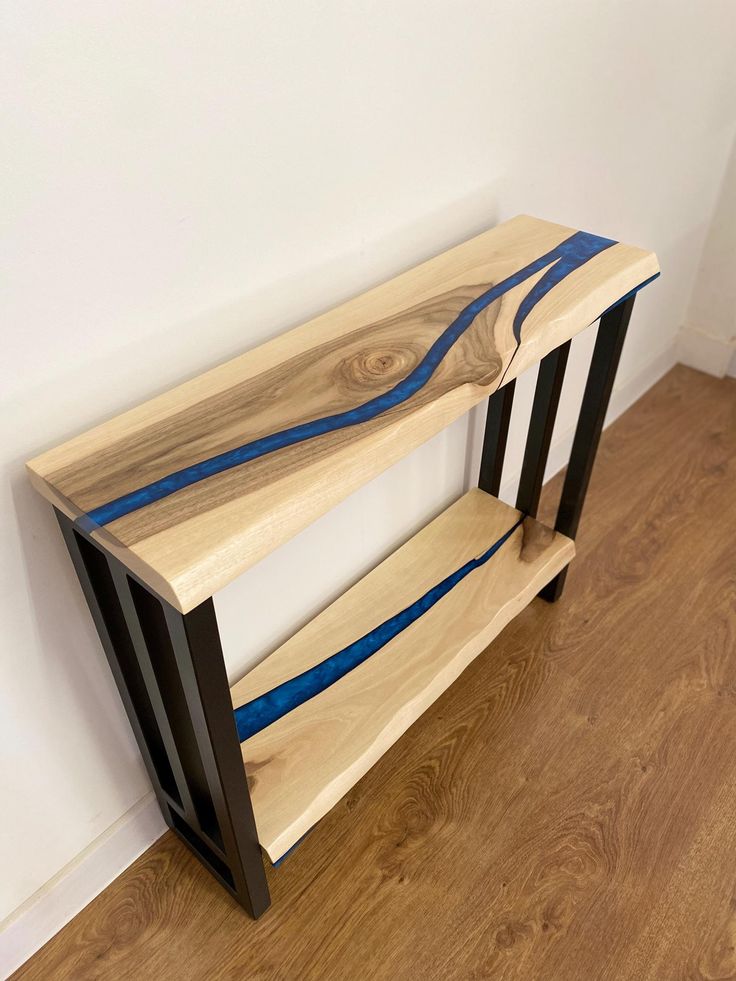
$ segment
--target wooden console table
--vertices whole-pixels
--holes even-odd
[[[659,274],[655,254],[523,215],[492,229],[329,312],[42,455],[27,464],[33,484],[53,505],[166,821],[245,908],[258,917],[270,904],[261,851],[275,863],[330,809],[537,593],[551,600],[560,596],[635,293]],[[211,595],[359,487],[484,399],[489,399],[479,487],[467,493],[229,690]],[[571,337],[601,318],[554,531],[535,519]],[[516,376],[540,363],[515,509],[497,500]]]

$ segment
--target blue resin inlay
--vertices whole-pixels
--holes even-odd
[[[563,278],[598,254],[616,243],[612,240],[582,232],[576,232],[553,249],[486,291],[466,306],[457,317],[432,344],[424,358],[405,378],[388,391],[354,408],[294,426],[260,438],[177,471],[90,511],[87,517],[97,525],[104,525],[175,493],[195,483],[276,451],[339,429],[364,423],[408,400],[427,383],[447,353],[483,310],[505,293],[554,262],[552,267],[530,291],[521,304],[514,320],[514,333],[519,347],[522,323],[534,306]]]
[[[281,718],[300,705],[326,689],[364,662],[424,614],[469,574],[486,563],[523,523],[523,514],[510,529],[478,557],[470,560],[423,595],[409,606],[343,649],[311,668],[234,710],[234,714],[239,738],[242,742]]]

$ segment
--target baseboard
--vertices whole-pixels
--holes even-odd
[[[651,360],[632,377],[621,385],[616,385],[611,396],[604,426],[606,428],[629,408],[677,363],[676,346],[671,345]],[[572,426],[564,432],[555,436],[550,449],[545,475],[545,483],[568,464],[575,428]],[[520,475],[517,471],[505,478],[501,487],[500,496],[504,500],[513,501]]]
[[[720,378],[731,373],[731,368],[736,369],[736,339],[727,340],[709,334],[692,326],[682,327],[677,339],[677,360],[685,365]]]
[[[6,978],[27,960],[164,833],[166,826],[154,796],[150,794],[137,803],[24,903],[0,925],[0,976]]]

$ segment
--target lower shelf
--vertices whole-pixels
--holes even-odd
[[[574,542],[528,517],[480,490],[471,490],[231,688],[260,843],[272,861],[280,859],[366,772],[490,642],[574,556]]]

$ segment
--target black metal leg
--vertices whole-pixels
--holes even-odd
[[[215,876],[255,918],[265,911],[270,902],[260,847],[235,726],[214,608],[210,599],[186,615],[180,613],[133,575],[116,559],[80,531],[66,516],[57,511],[58,520],[165,818],[169,825]]]
[[[500,490],[504,460],[515,387],[515,379],[489,396],[482,452],[478,486],[486,492],[497,497]]]
[[[636,296],[632,296],[606,312],[601,318],[568,466],[563,485],[555,529],[574,539],[577,532],[621,353]],[[539,593],[547,601],[555,601],[561,596],[567,573],[567,567]]]
[[[194,803],[184,767],[184,757],[186,750],[182,736],[180,720],[175,710],[178,700],[167,691],[167,680],[159,649],[144,636],[134,603],[132,590],[137,584],[130,581],[124,567],[116,560],[110,561],[103,552],[84,538],[80,546],[84,554],[96,551],[100,562],[106,563],[116,602],[122,615],[119,633],[112,634],[113,644],[122,636],[126,645],[131,647],[133,657],[139,671],[154,718],[175,783],[174,799],[183,815],[191,820],[194,812]],[[97,581],[93,578],[92,585],[97,589]]]
[[[72,520],[56,509],[56,516],[125,709],[159,802],[166,818],[166,806],[170,803],[182,804],[168,754],[158,727],[148,693],[126,626],[125,621],[104,553],[75,533]]]
[[[162,603],[184,689],[188,712],[195,731],[212,803],[238,897],[247,898],[246,906],[255,918],[268,908],[270,900],[243,761],[237,734],[213,602],[209,599],[184,616],[167,603]]]
[[[517,509],[534,517],[537,512],[553,429],[570,348],[570,340],[545,356],[540,363],[524,455],[516,505]]]

